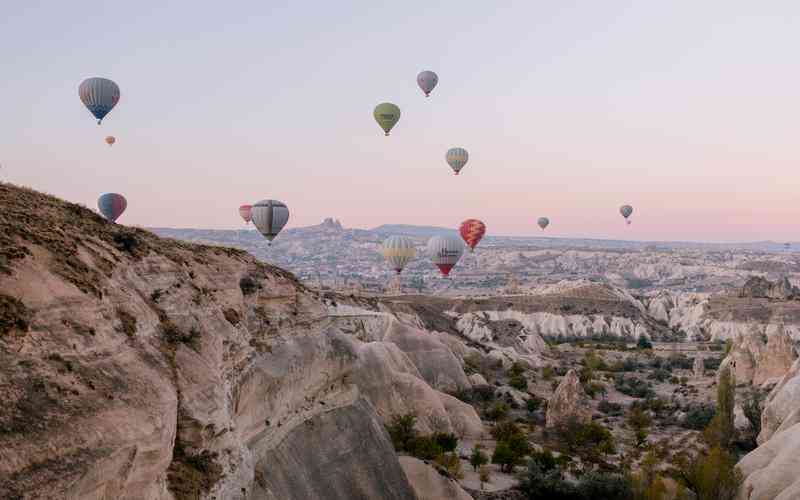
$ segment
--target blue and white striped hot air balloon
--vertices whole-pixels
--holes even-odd
[[[105,116],[113,109],[120,99],[120,90],[117,84],[109,79],[97,77],[92,77],[84,80],[79,87],[79,97],[83,103],[98,120],[99,125]]]
[[[455,147],[448,150],[446,154],[446,160],[448,164],[453,170],[456,176],[460,171],[466,164],[468,160],[469,156],[467,151],[463,148]]]

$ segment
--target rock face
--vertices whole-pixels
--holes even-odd
[[[413,457],[403,456],[399,458],[400,463],[416,493],[418,499],[422,500],[427,499],[472,500],[471,496],[463,490],[457,482],[440,474],[432,467],[424,462]]]
[[[776,282],[772,282],[762,277],[751,277],[745,283],[740,291],[739,296],[745,298],[767,298],[783,300],[788,300],[793,298],[798,295],[799,290],[791,285],[788,279],[784,278]]]
[[[581,384],[577,373],[571,369],[567,373],[548,402],[546,417],[546,423],[547,427],[552,427],[564,422],[573,417],[579,421],[585,423],[591,419],[591,411],[588,402],[588,398]]]
[[[364,341],[337,328],[325,305],[286,272],[257,262],[244,252],[159,239],[150,233],[107,222],[89,210],[34,192],[0,183],[0,402],[0,498],[28,498],[172,500],[223,498],[227,500],[284,499],[415,498],[382,425],[394,409],[413,409],[426,418],[434,415],[455,431],[478,434],[480,422],[473,408],[431,387],[410,357],[391,341]],[[428,363],[426,378],[470,384],[463,374],[443,377]]]
[[[798,359],[769,395],[762,413],[762,431],[758,438],[760,446],[742,458],[738,465],[745,479],[741,489],[739,499],[744,500],[788,500],[800,498],[800,478],[797,473],[800,469],[800,361]]]
[[[311,500],[387,499],[416,500],[414,492],[404,477],[403,471],[394,455],[391,443],[367,401],[362,398],[358,402],[339,411],[330,411],[316,415],[291,431],[275,448],[265,452],[255,466],[255,480],[252,493],[247,497],[269,500],[280,500],[290,498],[301,498]]]
[[[798,356],[792,340],[784,328],[775,325],[767,328],[763,334],[757,327],[738,334],[734,337],[730,352],[723,361],[722,366],[732,366],[737,383],[745,383],[759,386],[768,381],[776,380],[788,372],[794,361]]]

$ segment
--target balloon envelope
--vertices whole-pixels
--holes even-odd
[[[417,77],[417,81],[418,85],[425,94],[427,98],[436,86],[438,82],[438,77],[436,73],[432,71],[427,70],[419,73]]]
[[[633,212],[633,208],[629,205],[624,205],[620,207],[619,211],[622,216],[627,219]]]
[[[543,230],[548,226],[550,222],[548,218],[546,217],[539,217],[537,221],[538,226]]]
[[[401,113],[399,107],[391,103],[381,103],[375,107],[373,115],[378,124],[384,131],[386,136],[388,136],[390,131],[399,120]]]
[[[289,211],[287,206],[282,202],[275,200],[261,200],[252,206],[251,215],[252,221],[261,234],[270,242],[276,237],[288,221],[289,217]]]
[[[106,115],[113,109],[120,99],[120,90],[117,84],[111,80],[105,78],[93,77],[84,80],[79,87],[79,96],[82,102],[97,119],[99,124]]]
[[[242,219],[247,223],[251,221],[252,217],[252,205],[244,204],[239,207],[239,214]]]
[[[459,230],[460,235],[472,252],[483,237],[486,231],[486,226],[482,221],[475,219],[467,219],[461,223]]]
[[[382,249],[383,256],[392,268],[399,274],[410,261],[414,259],[416,252],[414,244],[410,237],[394,235],[389,237],[383,242]]]
[[[127,202],[124,196],[117,193],[104,193],[98,199],[98,208],[101,214],[109,221],[114,222],[118,219],[125,210],[127,206]]]
[[[464,167],[468,160],[468,152],[464,149],[459,147],[455,147],[448,150],[446,154],[446,160],[449,166],[452,168],[456,175],[458,175],[461,169]]]
[[[440,270],[445,277],[448,276],[451,270],[457,263],[463,254],[464,244],[458,236],[450,235],[445,236],[435,236],[430,239],[427,244],[427,251],[432,261]]]
[[[113,145],[116,141],[115,137],[113,136],[108,136],[105,138],[105,142],[110,146]]]

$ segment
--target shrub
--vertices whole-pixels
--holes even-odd
[[[653,397],[654,393],[650,384],[635,377],[631,377],[617,376],[615,380],[615,388],[620,392],[629,396],[639,398],[644,398]]]
[[[605,414],[612,416],[617,416],[622,415],[622,405],[618,403],[612,403],[605,399],[600,402],[598,406],[598,410]]]
[[[461,461],[457,453],[443,453],[436,457],[435,460],[436,464],[438,465],[446,471],[450,477],[458,480],[463,479],[464,475],[462,469]]]
[[[528,468],[518,488],[522,491],[526,499],[531,500],[579,500],[576,488],[570,482],[565,481],[561,473],[558,469],[553,469],[546,471],[542,470],[536,461],[531,460],[528,465]]]
[[[137,321],[135,317],[127,311],[121,308],[117,308],[116,313],[121,325],[116,330],[126,334],[129,338],[135,335],[137,328]]]
[[[671,373],[663,368],[659,368],[651,373],[649,377],[650,378],[662,383],[670,379]]]
[[[593,471],[583,475],[577,485],[577,497],[588,500],[600,499],[607,500],[629,500],[633,498],[633,491],[630,479],[620,474],[602,473]]]
[[[570,453],[578,454],[583,461],[594,464],[600,463],[605,455],[615,453],[615,444],[613,436],[604,426],[596,422],[591,422],[584,424],[573,417],[556,427],[556,431],[562,443]]]
[[[556,460],[553,454],[549,449],[545,448],[544,450],[531,452],[531,460],[537,464],[541,471],[546,472],[556,469],[558,465]]]
[[[552,367],[548,365],[549,366],[544,366],[542,369],[542,376],[543,380],[549,380],[553,379],[554,375],[554,371]]]
[[[17,298],[4,294],[0,294],[0,337],[15,328],[23,331],[27,331],[29,327],[29,323],[32,317],[31,311]]]
[[[437,444],[441,447],[444,452],[450,452],[454,451],[457,447],[458,443],[458,438],[455,434],[451,433],[444,433],[438,432],[433,435],[433,438]]]
[[[444,452],[442,448],[438,443],[433,436],[418,436],[412,440],[409,451],[416,457],[425,460],[432,460],[436,458]]]
[[[514,467],[522,463],[522,459],[530,452],[530,446],[525,436],[521,434],[516,434],[511,436],[508,440],[498,441],[492,457],[492,463],[499,465],[502,471],[508,472],[512,472]]]
[[[261,288],[261,284],[252,277],[247,275],[241,278],[239,282],[239,286],[241,291],[245,296],[253,294]]]
[[[714,405],[697,405],[689,408],[682,424],[684,428],[695,430],[702,430],[706,428],[713,418],[716,412]]]
[[[495,421],[500,420],[505,417],[508,413],[510,409],[508,405],[501,402],[497,402],[490,408],[486,412],[486,417],[490,419]]]
[[[490,434],[498,441],[507,441],[517,435],[521,435],[522,432],[516,423],[508,421],[498,423],[491,429]]]
[[[531,396],[531,398],[527,400],[526,404],[526,408],[529,413],[534,413],[538,411],[541,407],[542,403],[541,399],[535,396]]]
[[[596,395],[599,394],[605,395],[607,392],[605,385],[597,382],[589,382],[583,386],[584,390],[591,398],[595,398]]]
[[[473,467],[476,473],[480,467],[488,463],[488,457],[483,451],[481,445],[475,445],[472,452],[470,456],[470,463]]]
[[[685,452],[678,454],[673,459],[673,465],[675,470],[674,477],[688,489],[693,492],[695,497],[702,500],[731,500],[735,499],[742,481],[742,474],[736,467],[736,457],[729,451],[719,446],[714,446],[706,453],[700,453],[693,456]]]
[[[518,390],[523,391],[527,390],[528,386],[528,382],[524,375],[515,375],[510,378],[509,382],[509,386],[513,388]]]
[[[415,428],[417,417],[412,413],[400,415],[393,415],[389,423],[386,427],[396,451],[411,451],[412,445],[417,436],[417,432]]]
[[[637,342],[637,348],[642,349],[652,349],[653,346],[650,340],[644,335],[640,335]]]
[[[708,357],[703,359],[704,370],[717,370],[722,362],[722,358],[716,358]]]

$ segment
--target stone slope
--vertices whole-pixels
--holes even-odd
[[[130,499],[383,498],[416,498],[381,424],[393,408],[412,408],[423,414],[436,413],[453,427],[470,431],[477,418],[428,385],[409,357],[391,342],[365,342],[336,328],[329,320],[327,307],[288,273],[260,263],[242,251],[163,240],[145,231],[111,224],[85,208],[28,190],[0,183],[0,401],[0,498]],[[389,370],[375,352],[389,352],[400,368]]]

